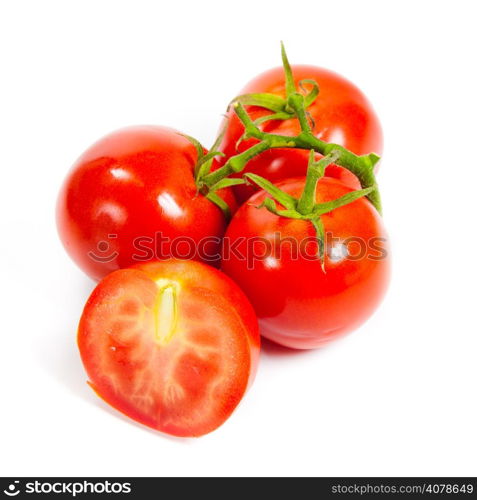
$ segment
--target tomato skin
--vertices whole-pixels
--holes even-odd
[[[223,258],[222,270],[238,283],[247,295],[255,309],[263,336],[279,344],[296,349],[316,348],[359,327],[373,312],[380,302],[388,286],[390,270],[390,259],[386,233],[379,215],[367,199],[362,198],[322,216],[325,232],[338,240],[334,244],[329,239],[329,245],[347,245],[352,258],[332,260],[329,255],[325,257],[325,274],[322,269],[320,260],[315,257],[318,251],[315,232],[310,222],[276,216],[263,208],[257,209],[267,195],[262,191],[253,196],[237,211],[228,228],[225,237],[231,249],[235,245],[236,250]],[[316,199],[320,202],[333,200],[352,190],[338,180],[324,177],[317,184]],[[304,178],[282,181],[278,187],[297,198],[304,186]],[[290,244],[277,245],[274,241],[277,232],[284,241],[310,242],[306,248],[307,257],[302,253],[296,259]],[[270,242],[268,251],[265,243],[255,246],[256,259],[252,260],[250,251],[248,261],[239,255],[247,255],[247,245],[258,238]],[[364,248],[363,259],[356,259],[361,243],[347,240],[349,238],[358,238],[368,244]]]
[[[74,164],[62,186],[57,203],[57,224],[60,237],[68,253],[80,268],[97,281],[113,270],[130,266],[139,261],[157,258],[180,257],[188,258],[188,250],[197,248],[198,242],[207,237],[214,237],[216,242],[207,243],[205,249],[206,255],[218,255],[220,244],[226,225],[225,217],[219,208],[197,192],[193,174],[197,153],[191,142],[174,130],[158,126],[136,126],[119,130],[104,137],[87,150]],[[231,190],[223,190],[220,194],[229,204],[232,210],[237,207]],[[188,238],[188,242],[173,246],[171,241],[177,237]],[[163,242],[155,244],[158,231],[162,234]],[[196,260],[204,260],[201,256],[195,255]]]
[[[260,340],[256,315],[247,298],[234,282],[218,270],[199,262],[172,260],[144,263],[111,273],[99,283],[87,301],[78,329],[78,346],[91,386],[104,401],[136,421],[162,432],[183,437],[200,436],[217,428],[229,417],[254,379],[259,358]],[[174,336],[165,344],[158,344],[154,339],[153,326],[154,318],[154,301],[164,281],[177,287],[177,318]]]
[[[300,81],[306,79],[313,79],[318,83],[320,90],[318,97],[308,110],[315,123],[314,132],[317,137],[325,141],[339,144],[358,155],[372,153],[382,154],[382,130],[379,120],[367,98],[354,84],[334,72],[318,67],[306,65],[293,65],[292,69],[297,87]],[[275,183],[284,179],[306,175],[309,151],[289,149],[276,149],[266,151],[251,160],[242,173],[252,172],[262,176]],[[242,141],[237,150],[236,145],[244,130],[242,124],[232,109],[228,111],[225,120],[226,131],[220,149],[226,156],[222,158],[217,158],[215,168],[222,165],[231,156],[244,151],[256,143],[256,138]],[[239,94],[254,93],[272,93],[285,98],[285,85],[283,68],[277,67],[264,72],[248,83]],[[301,131],[297,118],[281,121],[270,121],[261,126],[263,131],[287,136],[296,135]],[[354,189],[361,188],[358,179],[347,170],[336,165],[330,165],[327,169],[326,175],[340,180]],[[258,190],[253,186],[234,186],[234,192],[238,202],[242,203]],[[253,120],[273,112],[257,107],[246,106],[246,108]]]

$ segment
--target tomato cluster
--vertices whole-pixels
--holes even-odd
[[[230,416],[254,378],[259,358],[260,335],[295,350],[315,348],[357,328],[373,313],[384,295],[389,279],[389,249],[380,211],[380,201],[375,178],[377,159],[382,147],[382,134],[378,119],[366,97],[352,83],[333,72],[312,66],[290,66],[283,50],[284,67],[267,71],[250,82],[230,106],[216,143],[208,152],[194,139],[162,126],[139,126],[119,130],[98,141],[77,160],[63,184],[57,203],[57,225],[64,247],[80,268],[99,283],[85,306],[78,330],[79,351],[93,389],[109,404],[134,419],[160,431],[179,436],[199,436],[214,430]]]

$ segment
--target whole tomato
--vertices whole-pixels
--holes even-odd
[[[157,126],[135,126],[114,132],[101,139],[85,152],[73,166],[62,186],[57,203],[57,224],[60,237],[68,253],[81,269],[96,280],[117,269],[127,267],[137,262],[171,257],[196,259],[216,264],[219,258],[220,241],[224,233],[227,221],[222,211],[198,191],[194,176],[197,153],[195,146],[186,138],[173,129]],[[220,194],[233,210],[236,206],[231,190],[220,190]]]
[[[318,67],[306,65],[291,65],[295,83],[299,89],[299,82],[306,79],[314,79],[319,87],[319,95],[307,110],[314,124],[313,132],[319,139],[341,145],[358,155],[371,153],[382,154],[382,132],[379,120],[367,98],[354,84],[334,72]],[[306,175],[308,152],[296,149],[273,149],[264,152],[251,160],[241,174],[249,172],[255,173],[273,182]],[[219,150],[224,153],[225,157],[217,159],[215,168],[223,165],[228,158],[247,149],[257,142],[256,139],[249,139],[236,146],[244,131],[243,125],[231,108],[227,114],[223,125],[225,132]],[[278,67],[267,71],[256,77],[243,88],[240,94],[261,93],[271,93],[285,98],[285,77],[283,68]],[[300,132],[300,127],[297,119],[267,121],[259,127],[264,131],[287,136],[296,135]],[[325,172],[327,176],[337,178],[356,190],[360,188],[359,180],[349,171],[336,165],[330,165]],[[238,202],[242,203],[258,190],[253,185],[240,185],[233,188]],[[266,109],[254,106],[246,106],[247,111],[253,120],[273,113]]]
[[[262,335],[275,342],[296,349],[316,348],[359,327],[375,310],[387,289],[390,271],[387,237],[381,218],[376,210],[367,199],[361,198],[321,216],[326,238],[324,264],[319,257],[319,249],[315,229],[310,221],[281,217],[260,206],[268,195],[261,190],[238,210],[228,228],[224,240],[222,270],[236,281],[249,298],[258,316]],[[316,201],[320,203],[335,200],[352,191],[339,180],[324,177],[317,184]],[[302,193],[305,181],[301,178],[287,180],[277,184],[280,189],[296,198]]]
[[[157,430],[178,436],[199,436],[214,430],[229,417],[252,382],[257,368],[260,340],[256,316],[250,303],[237,285],[220,271],[199,262],[172,260],[144,263],[112,272],[98,284],[85,306],[78,330],[78,343],[82,360],[90,380],[90,385],[104,401],[133,419]]]

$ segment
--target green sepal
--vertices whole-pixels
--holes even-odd
[[[287,210],[279,210],[277,211],[277,215],[287,218],[306,220],[308,219],[308,217],[301,214],[295,210],[293,209],[289,209]]]
[[[287,210],[279,210],[275,201],[271,198],[266,198],[260,205],[256,206],[257,209],[266,208],[270,212],[278,216],[286,218],[305,220],[309,218],[300,214],[295,210],[291,209]]]
[[[194,146],[197,152],[198,158],[199,159],[203,157],[204,153],[204,149],[202,145],[198,140],[193,137],[186,134],[178,133],[180,135],[190,141]]]
[[[257,93],[255,94],[246,94],[239,96],[233,100],[231,104],[239,103],[243,106],[249,105],[252,106],[258,106],[274,112],[273,114],[262,116],[253,122],[257,126],[267,121],[274,120],[287,120],[295,117],[295,113],[286,111],[287,102],[288,101],[276,95],[267,93]],[[305,108],[312,104],[319,94],[319,88],[317,83],[311,79],[304,79],[299,82],[300,87],[304,93],[304,102]],[[311,90],[307,92],[303,84],[309,84],[312,86]],[[313,123],[313,119],[310,116],[310,119]]]
[[[285,73],[285,77],[286,91],[287,99],[292,93],[296,92],[296,88],[291,67],[288,59],[283,41],[281,41],[281,52],[283,68]]]
[[[186,134],[179,134],[191,142],[194,146],[196,150],[197,154],[197,158],[196,163],[194,169],[194,177],[197,183],[199,183],[203,176],[207,175],[209,172],[212,164],[212,160],[216,155],[225,156],[224,154],[215,150],[214,145],[209,153],[205,154],[205,149],[199,141],[193,137]]]
[[[319,87],[316,81],[312,79],[304,79],[299,82],[299,87],[305,92],[304,97],[304,102],[305,108],[308,108],[316,99],[319,94]],[[308,84],[312,86],[311,90],[307,93],[304,84]]]
[[[197,178],[199,169],[201,164],[201,160],[203,159],[204,155],[204,149],[202,145],[198,140],[193,137],[186,134],[185,134],[180,133],[178,134],[190,141],[194,146],[196,150],[197,154],[197,158],[194,170],[194,175],[197,180]]]
[[[324,273],[326,273],[325,268],[325,249],[326,241],[324,226],[322,221],[320,217],[315,218],[311,219],[311,223],[312,223],[315,230],[318,244],[319,252],[319,256],[321,263],[321,267]]]
[[[224,178],[209,188],[209,191],[212,192],[229,187],[238,185],[242,185],[246,183],[246,180],[242,178]]]
[[[265,198],[265,200],[259,205],[254,208],[260,209],[265,208],[270,212],[276,215],[279,215],[277,206],[274,200],[270,198]]]
[[[278,112],[283,111],[286,104],[286,100],[274,94],[266,93],[252,93],[250,94],[244,94],[237,97],[231,102],[231,106],[232,104],[239,103],[245,106],[256,106],[261,107],[267,109],[271,111]]]
[[[219,156],[225,157],[224,153],[217,151],[211,151],[197,161],[195,168],[195,177],[197,181],[200,181],[203,177],[209,173],[212,165],[212,161],[214,157]]]
[[[257,126],[267,121],[276,120],[285,120],[290,119],[294,117],[295,116],[291,114],[286,112],[280,112],[269,115],[266,115],[259,118],[254,121],[254,124]]]
[[[213,191],[210,191],[205,197],[210,201],[220,208],[222,211],[226,220],[229,221],[231,217],[231,213],[229,205],[217,194]]]
[[[360,190],[353,191],[348,193],[341,197],[331,201],[322,203],[316,204],[313,210],[313,216],[319,216],[330,212],[338,208],[353,202],[358,199],[362,197],[366,196],[370,193],[375,190],[375,186],[373,186],[368,188]]]
[[[286,208],[290,210],[295,210],[296,208],[297,200],[277,187],[272,183],[266,179],[256,174],[248,173],[244,175],[244,177],[251,180],[261,188],[271,195],[276,201]]]

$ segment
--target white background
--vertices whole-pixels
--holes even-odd
[[[205,1],[6,1],[0,6],[0,179],[1,261],[0,385],[0,475],[437,475],[476,475],[476,264],[476,184],[477,80],[475,72],[476,36],[474,2],[264,1],[217,2]],[[135,424],[106,407],[87,386],[75,343],[75,331],[83,304],[94,285],[68,259],[57,238],[54,217],[55,196],[67,170],[79,154],[104,133],[129,124],[154,123],[172,126],[211,144],[226,104],[248,80],[268,67],[279,65],[279,42],[285,40],[291,62],[321,65],[342,73],[364,90],[380,115],[385,130],[385,154],[379,177],[385,205],[385,221],[392,238],[394,273],[391,289],[379,311],[357,332],[319,352],[287,353],[264,349],[257,381],[234,415],[218,431],[199,439],[182,440],[166,437]]]

